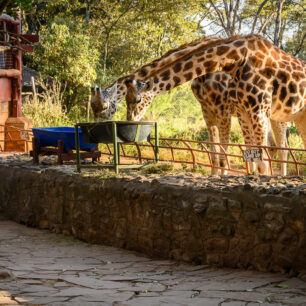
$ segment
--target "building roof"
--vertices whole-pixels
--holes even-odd
[[[22,75],[22,86],[31,86],[31,77],[33,76],[35,79],[38,75],[38,72],[35,70],[31,68],[29,68],[25,66],[23,66]]]

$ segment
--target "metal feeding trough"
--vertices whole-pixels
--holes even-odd
[[[119,144],[122,143],[141,142],[150,141],[150,135],[153,125],[155,128],[155,159],[158,160],[158,126],[156,122],[116,121],[107,121],[103,122],[79,123],[75,125],[75,129],[77,158],[77,171],[80,172],[81,168],[96,167],[113,167],[118,174],[119,168],[138,168],[143,165],[120,164],[120,149]],[[114,164],[105,164],[97,163],[94,165],[80,165],[79,150],[80,152],[80,141],[79,137],[80,135],[79,128],[81,129],[84,141],[84,143],[113,143],[114,151]]]

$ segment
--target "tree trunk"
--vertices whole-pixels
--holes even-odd
[[[280,44],[280,32],[281,20],[281,16],[283,4],[285,0],[280,0],[278,4],[277,17],[276,16],[275,28],[274,39],[274,43],[278,48]]]
[[[90,15],[91,5],[88,0],[87,2],[86,0],[86,9],[85,18],[85,22],[87,26],[89,25]]]
[[[12,0],[3,0],[1,1],[2,3],[0,5],[0,15],[1,15],[11,1]]]
[[[102,79],[104,80],[106,72],[106,67],[107,67],[106,63],[108,55],[108,49],[109,37],[109,33],[107,33],[106,36],[104,48],[104,58],[103,71],[103,75]]]

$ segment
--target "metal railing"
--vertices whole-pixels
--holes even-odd
[[[270,146],[262,146],[243,144],[227,144],[202,141],[166,138],[159,138],[160,145],[159,146],[159,160],[165,162],[170,162],[203,167],[214,168],[227,171],[230,173],[243,174],[251,174],[250,163],[243,160],[243,151],[249,149],[260,149],[264,152],[262,161],[266,161],[269,167],[269,171],[270,175],[275,175],[278,170],[274,167],[276,163],[289,165],[295,169],[290,171],[297,175],[301,175],[300,169],[302,168],[302,175],[306,174],[306,150],[302,149],[286,148]],[[149,143],[134,143],[124,144],[120,143],[120,156],[129,159],[137,159],[140,163],[144,160],[155,160],[154,144],[151,142],[155,140],[153,137]],[[270,152],[286,151],[288,156],[288,160],[284,160],[272,157]],[[213,160],[216,155],[225,162],[226,166],[224,167],[214,165]],[[125,146],[132,146],[136,148],[137,155],[131,154],[131,150],[126,150]],[[101,152],[107,155],[113,155],[112,150],[110,145],[106,144],[107,152]],[[212,146],[219,148],[215,151],[212,150]],[[169,151],[165,154],[160,151]],[[149,153],[147,148],[151,148]],[[184,154],[178,153],[183,151]],[[180,154],[180,158],[176,157]]]
[[[159,138],[159,160],[163,162],[171,162],[181,164],[211,168],[228,171],[229,173],[244,174],[251,174],[250,163],[243,160],[243,151],[247,149],[262,149],[264,153],[263,160],[267,162],[270,175],[275,175],[278,171],[275,165],[285,163],[293,168],[290,170],[297,175],[306,175],[306,149],[285,148],[270,146],[262,146],[243,144],[227,144],[193,140],[166,138]],[[138,160],[139,162],[155,160],[155,151],[154,138],[151,138],[151,141],[147,143],[120,143],[120,157],[128,159],[132,162]],[[4,152],[4,139],[8,139],[11,142],[15,143],[25,142],[27,153],[30,149],[33,135],[32,130],[9,126],[9,132],[4,125],[0,125],[0,152]],[[288,160],[283,160],[279,158],[271,157],[270,151],[288,151]],[[226,167],[217,166],[212,163],[216,155],[225,162]],[[107,151],[101,153],[107,156],[113,156],[111,145],[106,144]],[[18,132],[20,138],[15,140],[12,134]],[[212,150],[212,146],[219,148],[215,151]],[[132,150],[126,147],[132,145]],[[3,133],[4,137],[1,136]]]

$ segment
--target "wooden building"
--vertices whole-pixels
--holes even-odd
[[[0,17],[0,102],[0,150],[9,151],[18,151],[25,152],[27,148],[21,130],[27,130],[32,127],[32,123],[29,119],[22,117],[21,103],[22,103],[21,95],[22,87],[22,52],[29,52],[33,51],[31,43],[40,41],[38,35],[26,35],[21,33],[21,21],[17,19],[17,20],[3,13]]]

